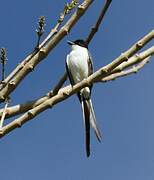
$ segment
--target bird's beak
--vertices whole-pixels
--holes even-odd
[[[74,45],[74,42],[70,41],[68,41],[66,42],[70,45]]]

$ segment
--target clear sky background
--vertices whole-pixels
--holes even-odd
[[[46,180],[52,179],[57,180],[95,180],[99,179],[106,180],[154,180],[154,82],[154,63],[152,58],[151,62],[148,64],[137,74],[108,83],[104,84],[96,84],[93,88],[92,98],[98,122],[103,134],[103,140],[101,144],[98,143],[92,132],[91,137],[91,155],[89,159],[86,159],[84,139],[84,130],[80,105],[76,96],[71,97],[67,100],[57,105],[52,109],[41,114],[32,121],[24,125],[21,129],[17,129],[2,139],[0,143],[0,180],[25,180],[29,179]],[[141,0],[114,0],[102,26],[91,43],[89,48],[93,56],[94,62],[95,70],[110,62],[143,36],[154,28],[154,0],[145,1]],[[8,56],[7,73],[11,72],[16,65],[33,49],[36,42],[36,36],[35,31],[37,23],[37,19],[43,14],[46,18],[46,32],[44,37],[55,24],[66,1],[58,0],[28,0],[24,1],[18,0],[1,0],[0,17],[1,17],[0,38],[0,47],[6,47],[8,51]],[[52,88],[63,73],[65,68],[65,58],[70,49],[65,41],[81,38],[85,38],[96,19],[103,2],[104,1],[95,1],[88,11],[81,19],[67,37],[65,37],[46,59],[36,68],[34,72],[27,76],[17,89],[12,95],[12,104],[21,103],[42,96]]]

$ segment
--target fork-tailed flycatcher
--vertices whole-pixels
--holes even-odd
[[[71,45],[71,52],[67,55],[66,62],[66,67],[69,79],[72,86],[80,82],[89,76],[93,73],[93,68],[92,59],[88,50],[88,47],[84,40],[77,40],[73,42],[69,41],[68,40],[68,44]],[[79,99],[82,107],[84,123],[85,127],[86,145],[86,152],[88,158],[90,154],[90,124],[94,129],[94,131],[98,141],[101,141],[101,134],[97,126],[95,114],[94,112],[92,103],[90,98],[92,86],[88,87],[86,87],[80,90],[81,91],[77,93]]]

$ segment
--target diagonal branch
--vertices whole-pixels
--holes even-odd
[[[125,69],[142,61],[146,58],[153,55],[154,53],[154,46],[152,46],[152,47],[144,51],[139,54],[135,55],[130,58],[125,62],[125,61],[121,64],[112,70],[111,67],[113,66],[114,68],[115,62],[116,60],[116,63],[118,58],[120,62],[121,60],[121,56],[120,56],[117,58],[111,63],[102,68],[95,73],[93,75],[93,80],[91,81],[100,82],[106,82],[108,78],[111,80],[117,75],[116,73],[120,72]],[[6,115],[7,118],[23,113],[39,105],[55,95],[56,95],[59,90],[63,85],[67,77],[66,73],[64,73],[64,74],[55,87],[52,91],[51,91],[45,96],[39,99],[35,100],[19,105],[7,108]],[[143,47],[147,42],[147,38],[149,42],[150,41],[149,39],[153,40],[152,39],[154,35],[152,30],[150,33],[140,40],[137,44],[140,42],[144,43],[143,44]],[[126,51],[124,54],[128,52],[131,53],[132,54],[130,51],[132,50],[134,53],[134,48],[132,48],[136,45],[133,45],[129,50],[129,51]],[[0,112],[0,116],[2,115],[3,109],[1,109]],[[98,78],[101,77],[101,79]],[[120,78],[120,73],[119,76]],[[113,62],[113,65],[112,64]]]
[[[115,60],[117,65],[117,59],[119,59],[120,62],[121,60],[121,55],[120,57],[116,59],[111,63],[110,64],[106,66],[101,68],[93,74],[86,79],[79,83],[73,86],[74,87],[68,86],[59,91],[57,95],[54,96],[49,98],[45,101],[43,102],[39,105],[31,109],[20,117],[10,123],[2,128],[0,132],[0,137],[2,137],[13,130],[17,128],[22,126],[25,123],[33,119],[33,118],[49,108],[51,108],[56,104],[62,101],[63,101],[71,96],[76,93],[83,88],[92,84],[101,81],[99,80],[105,78],[109,75],[107,74],[112,71],[115,67]],[[152,47],[142,52],[137,56],[133,56],[137,58],[143,59],[143,64],[142,62],[139,66],[138,64],[138,69],[142,68],[145,62],[147,62],[147,58],[150,56],[154,55],[154,46],[152,46]],[[127,70],[127,74],[129,74],[133,72],[133,70],[132,70],[128,72]],[[134,48],[130,48],[131,49],[134,53]],[[128,50],[129,54],[133,54]]]
[[[17,105],[10,107],[8,107],[5,111],[6,118],[8,118],[24,113],[33,108],[39,105],[47,100],[52,97],[56,95],[61,87],[62,87],[67,78],[67,73],[65,72],[63,76],[60,79],[53,89],[44,96],[38,99],[32,100],[27,102],[23,104]],[[4,109],[0,109],[0,118],[2,118],[4,111]]]
[[[129,48],[128,50],[123,53],[121,53],[121,55],[112,62],[106,66],[104,67],[104,71],[108,71],[106,73],[110,74],[112,71],[118,67],[119,67],[119,65],[125,62],[127,62],[130,57],[131,57],[141,49],[149,42],[154,38],[154,28],[152,31],[147,34],[136,43]]]
[[[50,40],[50,37],[46,43],[45,41],[45,43],[34,56],[30,58],[30,59],[27,63],[22,66],[21,70],[17,73],[15,77],[14,77],[1,89],[0,96],[0,102],[4,101],[9,95],[19,84],[35,67],[38,64],[44,59],[47,57],[47,56],[60,41],[67,35],[72,28],[86,11],[90,5],[91,5],[94,0],[84,0],[82,4],[78,6],[77,10],[76,11],[70,18],[66,23]]]
[[[77,3],[71,8],[69,6],[74,0],[72,0],[72,1],[68,6],[69,10],[65,7],[62,13],[60,13],[60,16],[58,20],[56,25],[52,28],[50,32],[43,42],[37,47],[39,48],[36,48],[18,65],[17,66],[8,76],[8,77],[5,78],[0,84],[0,91],[15,75],[16,77],[16,75],[25,65],[27,63],[32,59],[47,42],[50,39],[58,32],[58,30],[65,18],[68,13],[69,12],[74,8]]]
[[[110,75],[102,79],[101,81],[104,82],[112,81],[118,78],[123,77],[136,73],[144,67],[149,61],[151,57],[152,56],[150,56],[146,58],[139,63],[135,66],[135,65],[132,67],[126,70],[121,70],[121,72],[118,72]]]
[[[90,41],[91,41],[95,34],[97,32],[100,25],[109,7],[112,1],[113,0],[105,0],[105,3],[103,7],[99,17],[94,27],[93,26],[86,40],[86,42],[88,45]]]

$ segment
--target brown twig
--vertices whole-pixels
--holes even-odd
[[[113,0],[105,0],[105,3],[102,9],[99,17],[98,20],[97,19],[95,26],[94,24],[94,28],[93,26],[88,36],[85,41],[86,41],[87,44],[89,44],[92,39],[97,31],[98,31],[100,25],[109,7],[112,1]]]

